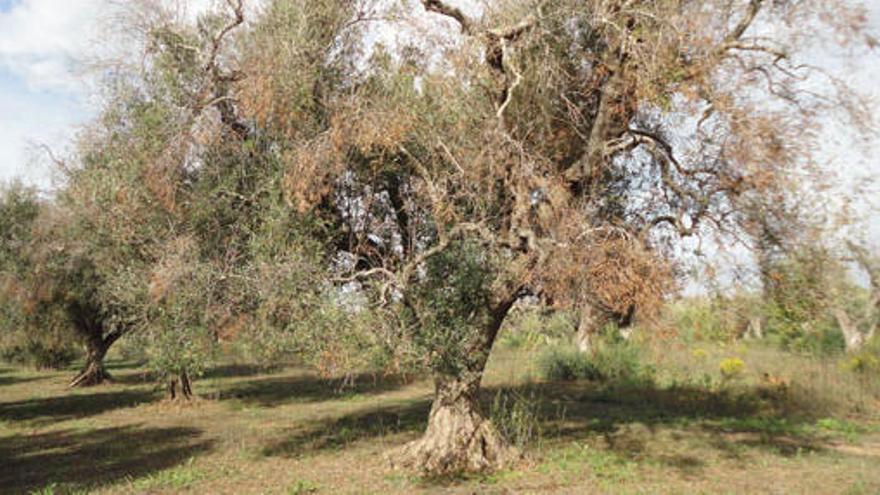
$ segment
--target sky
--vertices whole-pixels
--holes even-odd
[[[38,146],[48,145],[55,154],[62,156],[68,151],[79,126],[94,116],[98,106],[95,86],[90,78],[89,61],[118,48],[107,42],[108,32],[106,28],[122,0],[0,0],[0,182],[16,178],[45,189],[51,188],[50,168],[44,154],[38,150]],[[189,11],[194,12],[207,7],[213,0],[189,0]]]
[[[48,167],[38,167],[32,158],[34,144],[45,144],[61,151],[68,145],[77,125],[90,117],[94,110],[89,104],[90,91],[82,76],[77,74],[77,58],[89,52],[92,41],[94,23],[100,9],[99,0],[0,0],[0,180],[7,180],[14,176],[44,187],[48,186]]]
[[[16,177],[45,189],[51,188],[50,168],[44,154],[38,150],[37,145],[48,145],[56,154],[63,155],[69,148],[79,126],[95,115],[97,104],[94,87],[86,76],[86,61],[109,49],[105,29],[114,9],[122,0],[0,0],[0,182]],[[868,143],[868,153],[857,152],[844,127],[830,133],[822,154],[831,170],[838,172],[849,190],[864,176],[880,177],[880,136]],[[848,57],[840,57],[840,53],[817,53],[817,58],[860,91],[872,94],[880,101],[880,48]],[[870,193],[859,208],[865,217],[861,230],[874,240],[880,240],[880,217],[869,204]],[[869,13],[869,32],[880,39],[880,0],[866,0]],[[181,2],[191,16],[217,0],[160,0]],[[874,206],[880,208],[880,185],[875,184],[871,191],[879,200]],[[451,0],[466,8],[468,0]]]

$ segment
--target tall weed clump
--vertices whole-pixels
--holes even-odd
[[[542,432],[541,428],[540,405],[542,400],[534,387],[527,387],[521,390],[513,389],[503,389],[498,391],[493,400],[490,410],[491,421],[505,439],[521,451],[532,445],[540,437]]]

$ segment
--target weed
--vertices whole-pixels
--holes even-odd
[[[596,478],[614,483],[618,483],[634,478],[637,466],[636,462],[628,459],[613,451],[594,448],[588,445],[573,443],[566,447],[553,452],[543,464],[539,465],[538,470],[546,473],[554,471],[565,472],[581,472],[586,465]]]
[[[738,358],[728,358],[720,361],[719,369],[722,376],[725,380],[733,380],[742,376],[745,370],[745,364],[743,360]]]
[[[520,450],[524,450],[541,436],[541,424],[539,414],[541,401],[535,388],[528,388],[524,390],[499,390],[496,394],[491,407],[491,418],[494,425],[505,439]]]
[[[319,487],[316,483],[306,480],[299,480],[289,487],[287,491],[288,495],[304,495],[318,492]]]
[[[53,482],[40,489],[30,492],[30,495],[80,495],[89,493],[89,491],[78,487],[76,485],[65,483],[57,483]]]
[[[138,479],[132,482],[132,488],[138,491],[148,491],[158,489],[182,489],[192,485],[204,478],[204,474],[198,469],[193,466],[195,459],[192,457],[182,465],[156,473],[151,474],[143,478]]]

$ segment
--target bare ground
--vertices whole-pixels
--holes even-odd
[[[493,474],[451,479],[422,479],[390,466],[385,456],[421,434],[430,405],[431,384],[394,377],[361,376],[355,389],[340,394],[333,385],[295,367],[268,374],[246,366],[224,366],[194,384],[200,399],[191,405],[167,404],[141,370],[127,363],[110,363],[115,383],[83,390],[68,390],[69,372],[38,373],[8,368],[0,369],[0,493],[76,493],[82,491],[105,493],[629,493],[880,493],[880,429],[874,412],[830,418],[767,406],[758,384],[742,386],[737,394],[709,388],[644,386],[609,390],[588,382],[550,383],[534,381],[533,357],[525,351],[502,350],[494,356],[486,382],[486,402],[502,387],[528,387],[538,403],[541,437],[528,448],[526,458],[514,468]]]

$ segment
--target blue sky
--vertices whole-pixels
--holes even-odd
[[[49,169],[34,151],[36,144],[46,144],[61,153],[66,149],[75,133],[77,125],[87,120],[93,113],[93,106],[88,103],[91,93],[81,70],[80,58],[88,53],[102,0],[0,0],[0,131],[0,181],[16,177],[45,188],[50,186]]]
[[[108,27],[115,25],[113,16],[126,0],[0,0],[0,182],[17,178],[46,189],[51,187],[50,169],[44,155],[35,151],[37,145],[48,145],[59,155],[68,151],[78,129],[94,115],[96,107],[94,86],[89,78],[88,61],[126,50],[123,42],[107,42]],[[217,0],[166,0],[180,5],[178,12],[191,16]]]

